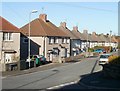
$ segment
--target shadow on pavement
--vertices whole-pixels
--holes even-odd
[[[106,77],[104,76],[102,71],[98,71],[100,72],[91,73],[93,74],[85,75],[81,76],[81,78],[80,82],[81,82],[86,85],[92,88],[92,87],[98,89],[102,88],[105,89],[114,89],[118,90],[119,89],[120,91],[120,80],[109,78],[111,77]]]
[[[95,68],[97,64],[98,60],[96,60],[95,64],[94,64],[92,69],[90,73],[89,74],[85,74],[81,76],[80,75],[80,80],[76,83],[75,84],[67,85],[53,91],[59,91],[63,90],[61,91],[68,89],[73,91],[74,90],[78,90],[76,91],[83,90],[89,90],[87,91],[91,90],[94,91],[98,90],[102,91],[100,90],[104,91],[103,90],[107,91],[105,90],[110,91],[120,91],[120,80],[113,79],[108,77],[106,77],[103,75],[103,71],[94,72]]]
[[[60,91],[63,90],[61,91],[66,90],[68,89],[69,90],[77,90],[77,91],[81,90],[79,91],[84,90],[90,91],[88,90],[97,91],[95,90],[104,91],[120,91],[120,80],[116,80],[111,78],[108,78],[104,77],[102,71],[98,71],[100,72],[90,73],[92,74],[87,74],[80,76],[81,79],[75,84],[69,85],[59,88],[53,91]]]

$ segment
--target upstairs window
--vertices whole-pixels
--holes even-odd
[[[54,43],[58,43],[58,38],[56,36],[54,39]]]
[[[49,37],[49,44],[55,43],[54,42],[54,37]]]
[[[64,38],[62,38],[62,43],[66,43],[66,39]]]
[[[71,43],[70,42],[70,39],[68,37],[67,39],[67,44]]]
[[[6,41],[12,41],[12,36],[13,38],[12,33],[3,33],[3,40]]]

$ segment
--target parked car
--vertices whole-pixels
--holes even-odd
[[[99,65],[103,65],[107,63],[108,63],[109,59],[109,56],[110,58],[111,54],[101,54],[99,60]]]
[[[99,53],[105,53],[107,52],[103,49],[97,49],[95,50],[94,51],[94,52]]]

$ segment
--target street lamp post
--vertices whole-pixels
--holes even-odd
[[[89,55],[88,50],[89,43],[88,38],[88,33],[87,31],[86,38],[86,42],[87,40],[86,47],[86,57],[90,56]]]
[[[110,47],[111,45],[111,37],[112,31],[110,29]]]
[[[110,29],[110,52],[111,50],[111,37],[112,31]]]
[[[31,53],[30,48],[30,28],[31,16],[32,13],[37,13],[39,11],[35,10],[32,10],[29,14],[29,29],[28,33],[29,31],[28,37],[29,35],[28,46],[28,53],[29,65],[29,69],[30,67],[30,51]]]

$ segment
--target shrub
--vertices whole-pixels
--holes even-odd
[[[88,50],[89,52],[93,52],[94,50],[94,48],[89,48]]]
[[[116,56],[114,55],[115,56],[110,56],[109,59],[109,63],[112,64],[120,64],[120,56]]]

